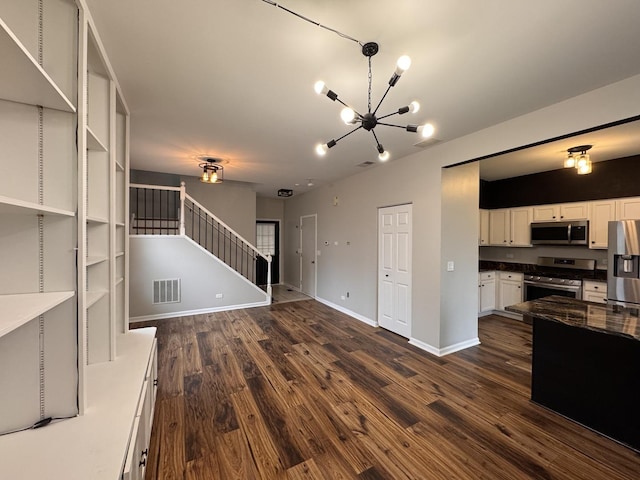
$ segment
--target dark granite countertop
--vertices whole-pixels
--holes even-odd
[[[607,278],[607,270],[573,270],[544,267],[533,264],[528,264],[483,260],[479,260],[479,272],[490,271],[505,271],[536,275],[548,274],[544,276],[558,275],[562,278],[572,278],[584,280],[593,280],[606,282]]]
[[[640,341],[640,310],[633,308],[626,308],[614,305],[606,305],[560,296],[550,296],[539,299],[525,302],[506,307],[506,310],[535,318],[553,321],[580,328],[626,337]]]

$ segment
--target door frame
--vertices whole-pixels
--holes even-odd
[[[304,218],[313,218],[315,226],[314,239],[314,285],[313,298],[317,298],[317,277],[318,265],[317,260],[318,256],[317,241],[318,235],[317,218],[317,214],[300,215],[299,226],[300,233],[299,240],[299,247],[298,254],[299,260],[299,290],[304,293],[303,288],[303,265],[301,252],[303,248],[303,230],[302,226]]]
[[[274,223],[278,224],[279,239],[278,237],[278,251],[279,259],[278,257],[279,277],[279,282],[276,284],[282,284],[283,270],[283,243],[282,220],[280,219],[256,218],[256,226],[258,222]]]

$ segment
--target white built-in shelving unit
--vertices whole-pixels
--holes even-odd
[[[145,452],[151,426],[156,380],[155,329],[128,330],[128,249],[129,111],[84,0],[3,0],[0,4],[0,212],[0,343],[0,435],[1,452],[0,478],[143,479]],[[40,456],[46,451],[52,452],[51,462],[24,462],[36,451]],[[53,417],[52,425],[33,430],[28,427]]]

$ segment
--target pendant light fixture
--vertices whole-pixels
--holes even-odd
[[[326,143],[316,145],[316,153],[323,157],[330,148],[334,147],[339,141],[358,130],[363,129],[371,132],[374,138],[380,161],[387,161],[390,157],[389,153],[380,142],[374,130],[377,125],[381,125],[403,129],[409,132],[420,132],[423,138],[430,138],[434,132],[434,127],[429,123],[422,125],[411,124],[404,126],[379,121],[395,115],[402,115],[406,113],[417,113],[420,108],[419,102],[415,101],[392,112],[381,116],[377,116],[378,110],[391,88],[395,86],[404,72],[408,70],[411,64],[411,58],[403,54],[398,60],[395,71],[389,80],[387,88],[376,107],[372,110],[371,96],[372,86],[372,72],[371,59],[379,50],[378,44],[374,42],[368,42],[362,46],[362,54],[368,58],[368,101],[367,112],[363,114],[341,100],[335,92],[331,90],[321,81],[316,82],[314,88],[317,94],[326,95],[331,101],[336,101],[345,107],[341,112],[341,119],[348,125],[358,125],[357,127],[337,139],[333,139]]]
[[[223,174],[224,170],[221,164],[222,160],[218,158],[210,157],[200,157],[200,159],[204,161],[198,165],[203,169],[203,173],[200,177],[200,182],[211,184],[222,183],[224,176]]]
[[[428,123],[423,125],[410,124],[405,126],[386,123],[379,121],[394,115],[402,115],[409,112],[416,113],[420,107],[417,101],[411,102],[408,106],[404,106],[393,112],[377,117],[378,110],[391,88],[396,85],[402,75],[411,65],[411,58],[403,54],[398,60],[396,69],[389,82],[387,89],[374,110],[372,112],[371,103],[372,76],[371,59],[379,50],[378,44],[374,42],[363,43],[355,38],[308,18],[301,14],[292,10],[273,0],[261,0],[265,3],[282,10],[302,20],[336,34],[342,38],[358,43],[361,47],[362,54],[368,58],[368,105],[367,112],[362,114],[341,100],[336,93],[331,90],[321,81],[316,82],[314,88],[317,94],[325,95],[330,99],[339,103],[345,107],[341,112],[341,118],[347,125],[359,125],[346,134],[336,139],[332,139],[326,143],[316,145],[315,151],[318,155],[323,156],[342,139],[362,128],[372,133],[375,140],[379,161],[387,161],[391,156],[378,139],[374,129],[379,125],[401,128],[409,132],[420,133],[424,139],[432,136],[434,132],[434,126]]]
[[[588,174],[592,173],[592,162],[589,154],[585,153],[592,148],[592,145],[579,145],[581,146],[572,147],[567,150],[568,154],[564,162],[564,168],[575,168],[580,175]]]

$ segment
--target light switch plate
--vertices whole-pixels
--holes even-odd
[[[452,272],[450,271],[454,271],[454,261],[448,261],[447,264],[447,271]]]

